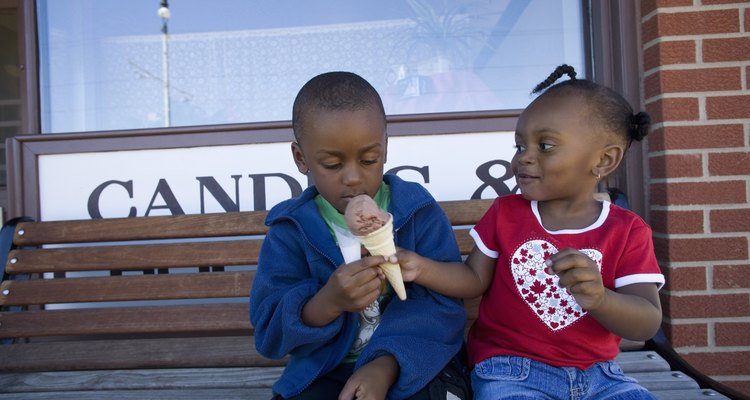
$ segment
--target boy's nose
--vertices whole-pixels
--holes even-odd
[[[343,176],[344,184],[348,186],[359,185],[362,181],[362,175],[358,168],[352,167],[345,169]]]

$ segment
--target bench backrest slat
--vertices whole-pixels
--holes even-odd
[[[11,250],[5,271],[12,274],[24,274],[49,272],[100,271],[104,270],[121,271],[176,267],[195,267],[241,265],[252,265],[257,263],[262,239],[245,240],[219,241],[185,243],[103,246]]]
[[[252,335],[252,328],[249,321],[249,303],[237,303],[205,304],[86,309],[49,310],[3,313],[0,317],[2,324],[0,331],[0,337],[23,337],[107,335],[172,334],[192,334],[213,332],[217,335],[227,332],[241,332],[247,335]]]
[[[264,235],[267,231],[264,221],[267,215],[267,211],[248,211],[197,215],[162,216],[89,220],[32,222],[20,223],[17,227],[13,242],[20,246],[38,245],[60,243],[103,242],[109,241],[152,240],[177,238]]]
[[[240,271],[238,272],[186,273],[163,275],[153,275],[62,279],[38,279],[3,282],[0,286],[0,306],[40,305],[94,302],[116,302],[146,300],[207,299],[214,298],[247,297],[256,271]]]

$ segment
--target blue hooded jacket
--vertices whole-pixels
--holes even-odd
[[[255,344],[259,353],[266,357],[276,359],[289,355],[288,363],[280,378],[273,386],[274,393],[287,397],[299,394],[315,380],[332,370],[344,359],[356,336],[358,320],[356,313],[345,313],[324,327],[312,327],[302,323],[301,312],[306,302],[324,286],[332,272],[345,261],[313,199],[317,194],[315,187],[309,187],[298,197],[281,202],[269,212],[266,223],[270,228],[262,246],[257,271],[250,295],[250,318],[255,330]],[[407,300],[402,301],[394,297],[383,313],[380,324],[358,358],[355,369],[386,353],[395,357],[400,367],[400,375],[387,394],[389,399],[407,398],[420,390],[439,373],[461,347],[466,319],[465,310],[460,300],[440,295],[414,283],[406,283]],[[389,212],[393,215],[396,245],[435,260],[456,262],[462,260],[449,221],[435,200],[421,185],[404,181],[394,175],[384,175],[384,181],[390,185],[391,196]]]

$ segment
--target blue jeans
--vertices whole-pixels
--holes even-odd
[[[633,399],[655,399],[655,397],[633,379],[625,375],[618,364],[612,361],[598,363],[585,370],[571,367],[557,368],[541,362],[518,356],[497,356],[485,360],[475,365],[471,377],[475,400],[522,399],[616,399],[620,400]]]

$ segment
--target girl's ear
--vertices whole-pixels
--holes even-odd
[[[297,142],[291,142],[291,149],[294,161],[300,173],[305,175],[309,172],[309,168],[306,164],[305,160],[304,155],[300,146]]]
[[[600,176],[604,177],[609,175],[614,172],[621,162],[624,156],[624,147],[620,145],[613,145],[615,144],[607,146],[601,151],[599,161],[592,171],[595,176]]]

